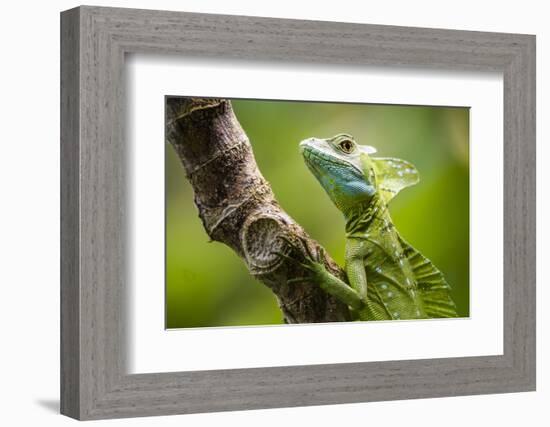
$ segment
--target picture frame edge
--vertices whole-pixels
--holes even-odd
[[[493,33],[309,21],[82,6],[61,13],[61,382],[61,413],[77,419],[94,419],[291,406],[430,397],[439,390],[455,395],[535,390],[536,383],[535,200],[535,77],[536,36]],[[439,46],[437,38],[426,41],[421,34],[444,34],[459,41],[462,34],[477,40],[481,51],[495,49],[493,65],[473,53],[465,69],[503,70],[505,84],[505,168],[513,173],[505,179],[505,227],[509,228],[505,249],[504,355],[480,357],[330,365],[215,371],[170,374],[173,380],[167,381],[168,374],[125,374],[125,346],[124,303],[125,245],[119,242],[126,232],[124,223],[125,207],[118,206],[113,195],[124,196],[125,171],[114,171],[114,164],[124,165],[123,125],[115,123],[124,110],[121,100],[124,96],[123,63],[126,52],[154,52],[162,36],[162,25],[184,25],[190,19],[199,32],[201,20],[215,21],[217,17],[224,22],[242,19],[252,26],[259,21],[262,27],[287,23],[292,29],[296,22],[310,22],[320,27],[319,40],[323,40],[323,32],[340,26],[354,33],[374,29],[379,34],[403,31],[408,35],[407,48],[417,35],[427,45]],[[258,388],[258,381],[265,383],[274,372],[292,374],[295,382],[300,370],[311,383],[285,385],[285,396],[266,393],[256,399],[243,388],[231,399],[219,399],[225,390],[220,389],[217,401],[194,394],[181,387],[183,379],[219,384],[219,378],[229,378],[242,387]],[[451,389],[429,385],[416,376],[408,378],[408,388],[388,385],[388,376],[375,396],[376,383],[363,388],[352,380],[373,380],[367,373],[369,366],[381,369],[375,378],[384,378],[384,364],[394,373],[407,367],[424,372],[424,379],[434,380],[439,375],[467,380],[468,365],[476,367],[483,380]],[[368,48],[368,40],[360,39],[359,49],[347,44],[343,54]],[[113,194],[96,196],[108,182],[114,182]],[[163,51],[175,53],[186,48],[172,43]],[[391,64],[392,52],[384,54],[383,61],[372,60],[376,64]],[[437,68],[453,65],[451,57],[436,62]],[[399,40],[390,40],[394,53],[399,52]],[[101,261],[110,266],[109,271],[100,271]],[[456,58],[461,61],[469,55],[460,51]],[[155,43],[149,44],[146,37],[155,34]],[[154,22],[159,16],[171,22]],[[341,383],[330,378],[340,378],[349,382]],[[278,57],[284,56],[285,51],[275,51]],[[332,375],[324,378],[324,368]],[[408,65],[402,59],[396,66]],[[374,47],[370,54],[381,53]],[[485,61],[476,68],[476,60]],[[94,232],[103,237],[94,240]],[[307,391],[309,400],[300,395]],[[290,61],[297,55],[289,54]]]

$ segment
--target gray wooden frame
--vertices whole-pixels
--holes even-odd
[[[327,404],[535,390],[535,36],[527,35],[460,31],[156,11],[88,7],[84,6],[61,13],[61,413],[80,419],[92,419]],[[504,355],[493,356],[225,370],[127,375],[125,368],[125,288],[127,275],[125,210],[126,177],[124,126],[124,57],[131,52],[161,53],[211,57],[293,61],[301,63],[408,66],[455,70],[488,70],[504,73]]]

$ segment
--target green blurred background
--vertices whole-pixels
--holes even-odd
[[[405,239],[432,261],[443,272],[453,289],[453,295],[460,316],[467,317],[469,313],[469,108],[244,100],[232,100],[236,115],[251,142],[259,168],[271,185],[277,199],[286,211],[343,266],[345,241],[343,218],[306,167],[298,151],[298,142],[309,137],[329,137],[339,133],[350,133],[358,143],[375,146],[379,151],[376,155],[397,157],[412,162],[420,172],[420,183],[402,191],[389,205],[396,226]],[[282,316],[274,296],[265,286],[251,277],[242,261],[229,248],[218,242],[209,243],[193,202],[193,193],[174,150],[167,145],[166,154],[166,328],[175,328],[276,324],[282,323]]]

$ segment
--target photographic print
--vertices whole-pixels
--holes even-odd
[[[350,321],[406,320],[469,317],[469,107],[364,104],[244,99],[195,98],[171,95],[165,97],[166,119],[165,179],[166,189],[166,284],[166,329]]]

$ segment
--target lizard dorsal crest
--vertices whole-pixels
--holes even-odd
[[[377,152],[376,148],[372,146],[366,145],[359,145],[359,150],[363,153],[369,154],[373,154]]]
[[[419,182],[419,174],[416,168],[410,162],[395,158],[372,157],[368,158],[362,153],[362,162],[365,172],[370,164],[374,172],[376,180],[376,185],[383,199],[387,203],[400,191],[405,188],[414,185]]]

